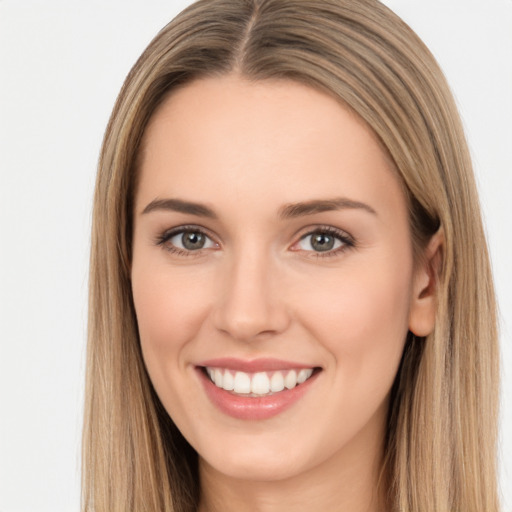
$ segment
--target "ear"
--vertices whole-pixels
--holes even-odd
[[[444,232],[442,226],[432,237],[424,251],[423,257],[415,272],[411,300],[411,305],[409,315],[409,330],[417,336],[422,337],[426,336],[431,333],[434,327],[437,307],[437,293],[438,277],[441,269],[443,258],[444,236]]]

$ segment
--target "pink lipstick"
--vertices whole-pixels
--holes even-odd
[[[201,362],[196,368],[202,384],[208,397],[213,404],[224,413],[235,418],[247,420],[262,420],[276,416],[298,402],[310,388],[321,370],[319,367],[293,362],[274,359],[259,359],[250,361],[231,358],[221,358]]]

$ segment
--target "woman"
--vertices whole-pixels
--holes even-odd
[[[96,188],[91,265],[87,401],[84,437],[84,510],[288,510],[498,510],[495,468],[498,355],[493,288],[471,165],[458,115],[444,78],[430,53],[406,25],[377,1],[226,1],[196,2],[162,30],[138,61],[125,82],[106,132]]]

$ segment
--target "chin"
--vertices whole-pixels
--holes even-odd
[[[268,459],[262,459],[261,456],[251,459],[247,456],[241,457],[225,458],[221,461],[215,460],[208,463],[214,470],[229,478],[257,482],[264,482],[281,481],[295,476],[301,472],[298,465],[289,460],[278,460],[278,458]]]
[[[245,446],[235,445],[228,447],[220,442],[217,451],[208,450],[204,452],[204,457],[200,455],[200,465],[205,463],[215,471],[231,478],[254,481],[278,481],[288,479],[306,470],[307,463],[301,455],[296,451],[283,446],[284,443],[263,443],[258,439],[249,439],[244,442]]]

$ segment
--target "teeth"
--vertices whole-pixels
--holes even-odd
[[[289,371],[284,380],[285,387],[288,389],[291,389],[295,387],[297,383],[297,374],[294,370],[290,370],[292,371]]]
[[[283,390],[285,386],[284,382],[284,378],[282,372],[276,372],[272,375],[270,383],[271,391],[274,392],[278,392]]]
[[[308,374],[308,370],[304,369],[302,369],[298,372],[297,377],[297,383],[299,384],[305,382],[307,379],[311,374]]]
[[[257,396],[267,395],[271,393],[277,393],[285,389],[292,389],[298,385],[303,383],[312,376],[313,369],[288,370],[269,372],[248,373],[239,371],[235,372],[220,368],[213,368],[207,367],[206,371],[213,383],[218,387],[239,394]]]
[[[222,387],[223,383],[223,374],[222,370],[218,369],[215,369],[214,372],[214,376],[213,380],[217,387]]]
[[[269,393],[270,389],[270,382],[269,378],[266,373],[262,372],[253,375],[251,383],[251,392],[257,394],[261,395]]]
[[[249,374],[242,372],[236,372],[234,380],[234,389],[235,393],[242,394],[246,394],[251,392],[251,379]]]
[[[234,377],[231,372],[227,371],[224,372],[223,383],[223,389],[224,389],[228,391],[234,390]]]

